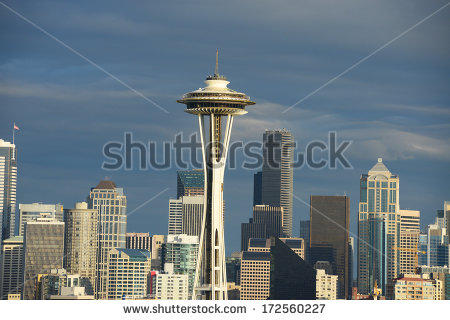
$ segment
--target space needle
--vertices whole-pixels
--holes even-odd
[[[226,270],[225,259],[223,201],[223,187],[224,173],[232,126],[234,116],[246,114],[245,107],[254,104],[246,94],[227,88],[229,82],[225,76],[218,74],[218,52],[217,50],[215,72],[213,76],[208,76],[205,81],[206,87],[185,94],[176,102],[186,104],[185,112],[198,116],[201,139],[205,189],[204,194],[204,205],[201,232],[192,299],[213,300],[227,300]],[[209,121],[209,130],[206,129]]]

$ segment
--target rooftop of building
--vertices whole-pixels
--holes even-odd
[[[9,142],[2,139],[0,139],[0,147],[14,147],[15,149],[15,144],[13,144]]]
[[[147,261],[150,257],[150,252],[146,250],[135,249],[131,249],[117,248],[116,250],[127,255],[131,261]]]
[[[378,160],[376,164],[369,170],[369,174],[382,173],[389,173],[390,176],[390,172],[389,170],[384,164],[382,161],[382,158],[378,158]]]
[[[3,243],[8,243],[23,242],[23,236],[13,236],[15,237],[11,237],[7,239],[3,240]]]
[[[203,188],[204,186],[204,176],[203,171],[197,170],[191,170],[187,171],[177,171],[177,176],[185,187],[196,188]]]
[[[185,234],[180,234],[176,235],[167,235],[165,241],[165,243],[178,244],[198,244],[199,242],[198,236],[189,235]]]
[[[95,188],[96,189],[113,189],[117,188],[116,184],[111,180],[101,180]]]

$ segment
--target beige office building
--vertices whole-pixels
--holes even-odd
[[[440,300],[442,296],[443,284],[441,280],[437,280],[425,279],[419,275],[413,274],[409,274],[398,279],[394,280],[394,296],[395,300]]]
[[[336,300],[337,296],[338,276],[336,275],[330,275],[326,273],[324,269],[317,269],[316,278],[316,300]]]
[[[75,209],[64,209],[65,233],[65,252],[64,267],[69,274],[78,274],[84,281],[83,285],[86,289],[87,295],[91,295],[95,294],[96,274],[98,240],[98,213],[96,209],[88,209],[88,204],[85,202],[75,203]]]
[[[265,300],[269,297],[270,289],[270,239],[250,239],[248,251],[244,251],[242,255],[241,266],[241,281],[240,300]],[[293,251],[303,259],[304,259],[304,241],[300,238],[282,238],[281,240],[287,244]]]
[[[96,288],[96,299],[107,299],[107,289],[106,285],[107,279],[107,264],[109,251],[114,248],[126,248],[126,239],[125,239],[127,219],[126,210],[126,197],[123,192],[123,188],[118,188],[113,181],[101,180],[95,188],[92,188],[88,198],[89,208],[94,209],[98,211],[99,235],[98,244]]]
[[[417,266],[416,264],[416,260],[418,245],[420,230],[420,211],[414,210],[399,210],[400,220],[400,244],[398,252],[399,256],[399,274],[415,274]]]
[[[128,249],[119,248],[117,249],[111,249],[109,252],[107,266],[107,280],[106,284],[107,292],[107,299],[111,300],[132,299],[141,299],[149,296],[149,284],[151,268],[151,261],[150,252],[146,250]]]

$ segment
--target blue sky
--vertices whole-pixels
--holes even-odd
[[[86,198],[91,188],[108,175],[127,193],[129,212],[166,188],[170,189],[129,216],[128,231],[162,234],[167,232],[168,199],[176,195],[176,167],[166,171],[146,170],[106,172],[100,168],[103,161],[102,146],[109,141],[122,140],[124,132],[133,132],[134,138],[143,141],[170,141],[178,131],[187,136],[197,130],[196,118],[183,112],[184,106],[175,102],[182,94],[202,86],[204,78],[213,72],[216,47],[220,49],[220,71],[231,81],[230,88],[248,93],[257,104],[248,108],[249,113],[236,119],[232,134],[232,140],[261,140],[264,129],[288,128],[293,132],[301,151],[310,140],[326,140],[329,131],[336,131],[340,140],[351,140],[352,144],[346,154],[354,169],[314,170],[303,168],[295,171],[294,194],[308,202],[310,194],[331,195],[348,194],[351,199],[352,232],[357,233],[356,227],[359,178],[382,156],[387,167],[400,176],[400,204],[402,208],[421,210],[423,224],[431,223],[437,210],[450,198],[448,182],[450,159],[450,42],[450,5],[288,112],[283,111],[334,77],[446,4],[446,1],[288,1],[226,1],[127,1],[41,1],[3,2],[83,55],[169,111],[163,112],[16,15],[0,4],[0,138],[10,141],[13,120],[21,127],[15,138],[19,154],[18,202],[61,202],[66,208]],[[225,226],[227,252],[239,250],[240,224],[251,216],[253,170],[227,170],[225,177],[226,222]],[[294,199],[294,235],[298,234],[299,220],[307,217],[310,208]]]

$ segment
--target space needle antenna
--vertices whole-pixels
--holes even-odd
[[[215,75],[216,75],[220,74],[218,72],[218,56],[219,52],[217,48],[216,53],[216,58],[215,71]]]

